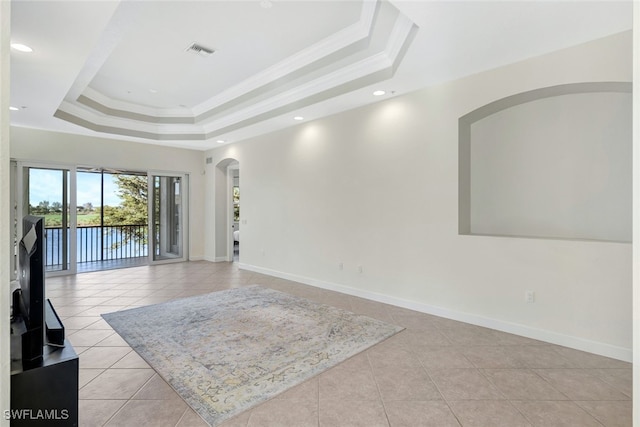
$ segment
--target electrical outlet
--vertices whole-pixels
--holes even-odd
[[[534,303],[535,301],[535,292],[531,290],[527,290],[526,292],[525,290],[525,299],[526,303]]]

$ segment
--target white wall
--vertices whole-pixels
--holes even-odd
[[[470,140],[471,157],[470,162],[470,230],[472,234],[484,234],[588,239],[631,242],[632,182],[632,125],[631,92],[592,92],[567,94],[540,99],[513,106],[477,121],[471,125]]]
[[[214,161],[207,168],[207,208],[216,209],[214,168],[222,159],[238,159],[242,178],[242,239],[241,264],[245,268],[506,330],[627,360],[631,359],[631,244],[618,243],[473,236],[458,235],[458,118],[481,106],[510,95],[547,86],[576,82],[631,81],[631,36],[628,32],[440,85],[208,152]],[[525,290],[536,291],[536,303],[525,304]],[[206,259],[216,259],[215,245],[207,244]],[[207,241],[215,241],[215,227],[207,226]]]
[[[0,220],[0,262],[4,263],[0,269],[0,323],[3,327],[0,331],[0,426],[9,426],[9,420],[4,420],[3,411],[10,408],[10,331],[7,325],[7,321],[10,317],[10,293],[8,261],[11,253],[10,230],[10,202],[9,171],[10,167],[9,116],[10,69],[9,65],[10,53],[10,14],[11,3],[7,1],[0,1]]]
[[[202,233],[204,217],[204,160],[202,151],[163,147],[140,143],[134,143],[111,139],[68,134],[16,127],[11,127],[11,157],[18,160],[37,162],[48,162],[60,164],[117,168],[140,171],[154,170],[168,172],[180,172],[189,174],[190,207],[189,214],[189,258],[193,260],[202,259],[204,255],[204,238]]]
[[[640,426],[640,369],[637,369],[640,365],[640,298],[640,184],[640,138],[640,115],[635,113],[633,123],[633,244],[633,351],[633,362],[634,366],[633,373],[633,426]],[[633,39],[634,52],[633,57],[633,78],[635,82],[633,92],[633,112],[640,112],[640,86],[636,83],[640,81],[640,6],[639,2],[634,2]]]

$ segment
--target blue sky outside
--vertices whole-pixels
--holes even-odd
[[[29,201],[32,206],[36,206],[42,201],[47,201],[51,204],[55,202],[62,202],[62,171],[50,169],[39,169],[31,168],[30,175]],[[89,173],[77,172],[77,205],[82,206],[87,203],[91,203],[94,208],[101,206],[100,195],[101,197],[101,178],[99,173]],[[122,201],[118,195],[118,188],[116,184],[114,176],[110,174],[104,174],[104,191],[105,205],[110,206],[118,206]]]

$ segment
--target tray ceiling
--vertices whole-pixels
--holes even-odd
[[[20,109],[12,114],[12,125],[35,127],[207,150],[222,141],[229,143],[294,124],[293,115],[312,120],[412,90],[611,34],[631,29],[631,2],[509,2],[361,1],[114,1],[100,2],[12,0],[12,41],[28,44],[35,49],[30,55],[12,51],[12,103]],[[372,97],[373,90],[386,90],[384,97]]]

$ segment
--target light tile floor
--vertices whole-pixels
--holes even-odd
[[[236,264],[203,261],[95,272],[47,279],[47,293],[64,322],[68,337],[80,356],[80,426],[206,426],[199,416],[99,317],[102,313],[242,286],[257,284],[374,317],[406,327],[401,333],[265,403],[251,409],[224,423],[223,427],[252,426],[355,426],[488,426],[631,426],[632,369],[631,364],[533,340],[238,269]]]

